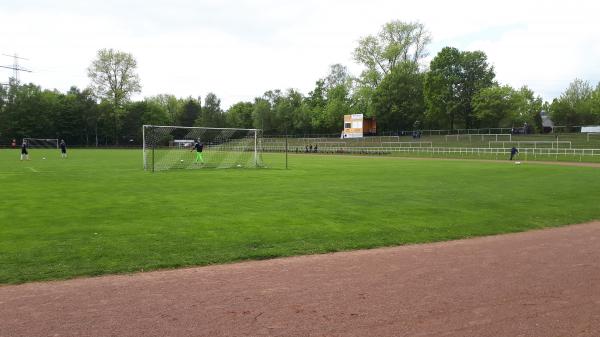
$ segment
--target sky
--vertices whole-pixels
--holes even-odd
[[[487,1],[455,0],[451,1],[313,0],[196,0],[144,1],[0,0],[0,54],[18,55],[25,58],[19,65],[34,72],[20,74],[22,82],[32,82],[46,88],[65,91],[74,85],[84,89],[88,85],[87,68],[95,58],[99,49],[112,48],[132,54],[137,61],[143,91],[133,99],[160,94],[173,94],[179,97],[204,97],[211,91],[221,99],[223,109],[239,101],[251,101],[268,90],[294,88],[306,94],[313,89],[316,81],[328,74],[330,65],[338,63],[347,66],[353,75],[359,75],[363,68],[353,60],[352,54],[361,37],[377,33],[384,23],[394,20],[423,23],[433,37],[426,63],[446,45],[463,50],[483,50],[495,69],[498,82],[518,88],[526,84],[547,101],[559,96],[576,77],[595,85],[600,82],[600,5],[600,0],[542,1],[521,0]],[[0,82],[6,82],[13,72],[0,67]],[[10,57],[0,56],[0,65],[11,65],[13,61]]]

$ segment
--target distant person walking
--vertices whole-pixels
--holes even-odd
[[[17,144],[16,139],[12,139],[11,146],[13,149],[16,149]]]
[[[60,148],[61,154],[61,158],[67,159],[67,150],[65,141],[61,139],[59,146]]]
[[[511,150],[510,156],[510,160],[513,160],[514,156],[516,156],[519,152],[517,148],[516,147],[512,147]]]
[[[28,149],[28,145],[26,140],[23,140],[21,147],[21,155],[20,160],[29,160]]]

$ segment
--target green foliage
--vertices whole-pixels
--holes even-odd
[[[400,63],[409,62],[417,63],[427,56],[426,47],[431,41],[430,35],[426,30],[423,24],[416,22],[391,21],[383,25],[377,36],[370,35],[360,39],[358,45],[354,51],[354,60],[363,65],[368,69],[363,75],[363,79],[373,87],[376,87],[384,76],[388,74]]]
[[[226,123],[228,127],[241,128],[253,128],[252,113],[254,109],[254,105],[250,102],[240,102],[231,106],[226,115]]]
[[[436,56],[431,63],[429,72],[426,76],[424,90],[428,112],[427,116],[429,123],[437,127],[454,129],[458,125],[468,128],[474,127],[474,120],[472,102],[474,96],[483,89],[493,86],[495,75],[493,68],[488,65],[485,53],[478,51],[472,52],[466,51],[462,52],[455,48],[445,47]]]
[[[156,125],[163,125],[168,124],[169,118],[168,114],[164,107],[156,102],[151,100],[147,100],[143,101],[130,103],[125,108],[126,113],[122,122],[122,134],[125,142],[133,142],[139,145],[142,141],[142,129],[140,126],[145,124]]]
[[[589,82],[578,79],[575,79],[558,99],[554,100],[550,107],[550,112],[552,119],[556,125],[585,125],[600,124],[600,83],[594,90]]]
[[[180,126],[194,126],[195,121],[197,120],[201,113],[201,109],[200,99],[196,100],[190,97],[184,103],[182,107],[182,111],[179,115],[179,119],[177,124]]]
[[[212,127],[225,127],[225,117],[223,116],[223,112],[220,106],[220,100],[214,93],[210,93],[206,95],[204,107],[203,105],[200,113],[195,122],[195,126]]]
[[[480,121],[479,125],[482,127],[509,127],[514,126],[516,116],[515,116],[517,109],[516,94],[513,88],[509,86],[492,86],[494,87],[485,88],[478,92],[473,98],[473,107],[475,117]]]
[[[168,116],[168,120],[167,124],[171,125],[175,125],[179,119],[179,116],[182,111],[184,100],[178,99],[174,95],[166,94],[160,94],[155,96],[146,98],[145,101],[160,105],[162,109],[166,112]]]
[[[424,108],[423,86],[424,74],[419,72],[418,65],[412,62],[407,62],[401,64],[392,70],[390,74],[386,76],[376,90],[373,96],[373,105],[379,129],[386,130],[408,130],[412,129],[416,122],[423,120],[425,107]]]
[[[102,49],[97,52],[97,57],[88,68],[88,76],[92,82],[91,87],[96,96],[111,103],[112,108],[113,132],[114,135],[113,140],[118,145],[120,129],[121,118],[124,113],[123,108],[125,103],[129,101],[131,95],[141,91],[141,86],[139,78],[136,72],[137,62],[131,54],[111,49]]]

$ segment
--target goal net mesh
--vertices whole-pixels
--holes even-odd
[[[144,125],[143,130],[143,164],[145,170],[158,171],[175,169],[226,168],[250,168],[262,166],[262,130],[250,129],[216,128],[194,127],[162,126]],[[195,143],[202,144],[202,159],[197,161]]]
[[[23,140],[27,142],[29,148],[57,148],[59,147],[59,143],[58,139],[52,139],[32,138],[24,138]]]

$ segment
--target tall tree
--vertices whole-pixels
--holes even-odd
[[[473,96],[473,102],[474,116],[478,119],[480,127],[513,127],[515,122],[517,109],[516,91],[509,86],[495,86],[483,89]]]
[[[227,111],[226,118],[227,125],[230,127],[239,128],[252,128],[252,113],[254,109],[254,105],[250,102],[239,102],[229,107],[231,108]]]
[[[425,101],[427,105],[427,115],[430,122],[436,127],[448,127],[453,130],[459,120],[464,127],[469,128],[474,126],[474,121],[472,102],[473,97],[481,90],[495,85],[494,79],[495,75],[493,67],[487,63],[487,56],[481,51],[470,52],[466,51],[462,52],[455,48],[444,47],[431,62],[429,71],[426,76],[424,85]]]
[[[161,106],[166,112],[168,116],[168,123],[172,125],[176,124],[180,115],[184,101],[176,98],[174,95],[168,94],[160,94],[158,95],[146,98],[145,101],[152,102],[157,104]]]
[[[371,35],[364,37],[359,40],[358,46],[354,51],[354,57],[355,61],[367,67],[362,76],[363,81],[375,88],[385,75],[389,74],[394,67],[401,63],[406,62],[418,63],[427,56],[426,48],[431,41],[431,37],[423,24],[416,22],[391,21],[383,25],[377,36]]]
[[[220,106],[221,100],[213,93],[208,93],[205,99],[205,103],[199,116],[195,123],[195,125],[207,127],[219,127],[224,126],[224,119],[223,112]]]
[[[190,97],[184,103],[182,107],[182,111],[179,115],[179,119],[177,124],[181,126],[193,126],[195,122],[201,114],[201,110],[200,97],[197,100]]]
[[[118,145],[119,127],[119,115],[122,110],[123,106],[130,98],[132,94],[137,93],[141,91],[141,86],[139,78],[136,72],[137,62],[131,54],[111,49],[102,49],[97,52],[97,57],[92,63],[88,69],[88,76],[92,83],[91,87],[99,98],[110,101],[113,109],[114,133],[114,140]]]
[[[551,116],[556,125],[560,125],[575,126],[595,123],[596,119],[594,113],[594,90],[589,82],[578,79],[575,79],[561,95],[559,98],[554,100],[550,108]]]
[[[376,90],[373,96],[373,105],[378,125],[378,129],[385,130],[406,130],[411,129],[413,125],[422,123],[425,108],[423,94],[423,84],[424,74],[419,72],[418,67],[414,62],[406,62],[393,69],[390,74],[386,76]]]

